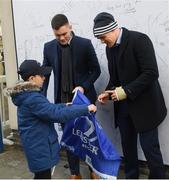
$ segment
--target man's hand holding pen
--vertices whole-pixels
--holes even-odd
[[[108,101],[106,100],[112,99],[114,101],[119,101],[123,100],[127,98],[127,96],[123,88],[121,86],[119,87],[112,88],[112,90],[107,90],[99,95],[98,97],[98,101],[103,104],[104,104]]]

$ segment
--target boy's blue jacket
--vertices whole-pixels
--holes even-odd
[[[47,100],[45,96],[40,93],[40,89],[35,85],[31,83],[27,82],[23,82],[16,85],[12,88],[8,88],[8,93],[12,98],[13,103],[19,108],[17,108],[18,124],[18,128],[21,140],[26,157],[28,162],[29,168],[32,172],[37,172],[45,170],[53,167],[58,162],[59,158],[58,152],[60,148],[58,141],[57,134],[54,127],[54,123],[61,122],[65,122],[67,121],[83,115],[87,115],[88,109],[86,105],[73,105],[68,107],[64,104],[58,104],[58,105],[51,103]]]

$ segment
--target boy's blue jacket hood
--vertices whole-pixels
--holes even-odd
[[[8,96],[11,96],[13,103],[17,106],[21,106],[19,105],[23,104],[26,99],[26,96],[29,96],[30,92],[34,91],[35,92],[40,92],[40,88],[35,84],[31,82],[25,81],[20,81],[17,83],[12,87],[11,88],[7,88],[6,92]]]

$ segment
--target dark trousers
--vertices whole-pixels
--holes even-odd
[[[72,176],[73,175],[79,175],[80,173],[80,162],[79,157],[72,153],[73,152],[67,151],[67,155],[70,171]],[[90,172],[92,172],[92,170],[88,165]]]
[[[71,152],[67,150],[67,155],[69,167],[71,174],[72,175],[79,175],[80,173],[80,164],[79,166],[80,162],[79,157],[75,155]]]
[[[133,123],[127,111],[127,108],[125,103],[125,101],[123,105],[122,103],[119,107],[117,122],[120,131],[122,146],[125,164],[125,174],[127,179],[138,179],[139,177],[138,152],[137,154],[137,137],[138,133],[136,131]],[[157,128],[153,129],[153,130],[141,133],[139,133],[140,144],[146,158],[149,170],[149,178],[152,179],[164,179],[165,177],[165,170],[159,144],[158,136],[158,132]]]
[[[34,179],[51,179],[51,169],[48,169],[46,170],[34,173]]]
[[[79,175],[80,173],[80,161],[79,157],[71,152],[72,151],[66,150],[67,154],[67,156],[69,167],[71,174],[72,175]],[[64,123],[61,123],[62,129],[64,129]],[[92,170],[88,165],[90,172],[92,172]]]

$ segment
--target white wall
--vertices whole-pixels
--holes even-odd
[[[18,78],[17,73],[16,56],[15,45],[14,36],[13,25],[13,21],[11,5],[11,0],[0,0],[0,17],[2,29],[2,37],[3,35],[2,42],[3,40],[4,58],[5,64],[6,78],[7,86],[10,86],[14,84]],[[16,108],[10,100],[8,101],[9,113],[9,117],[10,125],[12,129],[17,129],[17,128]]]
[[[169,42],[169,2],[166,0],[94,0],[90,1],[85,0],[81,1],[73,0],[40,0],[42,1],[34,0],[35,1],[27,0],[13,0],[14,21],[15,29],[18,61],[19,65],[25,58],[31,58],[36,59],[41,62],[43,57],[42,56],[43,46],[44,42],[48,41],[54,38],[50,24],[51,18],[58,13],[63,13],[67,15],[71,23],[76,34],[84,37],[91,38],[98,56],[102,71],[102,73],[95,85],[98,93],[104,89],[108,81],[107,62],[105,55],[104,45],[101,45],[99,41],[93,37],[92,30],[93,24],[93,20],[97,13],[104,11],[106,11],[113,14],[121,26],[124,26],[131,29],[143,32],[149,35],[153,42],[155,48],[160,74],[160,81],[168,109],[169,109]],[[118,129],[114,129],[113,112],[112,113],[113,106],[110,104],[105,107],[98,105],[98,111],[97,115],[101,123],[112,140],[119,149],[120,151],[120,139]],[[168,141],[169,115],[159,128],[159,136],[165,163],[169,165],[169,139]],[[144,159],[142,152],[139,147],[139,153],[140,159]],[[50,95],[53,95],[52,88],[52,84],[51,82]],[[52,96],[48,97],[52,100]]]

